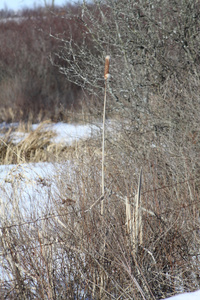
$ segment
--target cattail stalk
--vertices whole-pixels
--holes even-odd
[[[106,56],[105,61],[104,76],[105,82],[104,97],[104,101],[103,118],[103,124],[102,141],[102,195],[104,199],[104,197],[105,190],[104,183],[105,159],[105,123],[106,105],[106,96],[107,84],[107,80],[109,77],[109,68],[110,56]],[[101,203],[101,215],[103,215],[104,211],[104,200],[102,200]]]
[[[104,195],[105,191],[104,182],[105,162],[105,123],[106,105],[106,96],[107,84],[107,80],[109,77],[109,66],[110,56],[106,56],[105,61],[104,77],[105,81],[104,98],[103,120],[102,139],[102,190],[101,213],[102,217],[104,214]],[[100,276],[100,297],[102,300],[103,296],[104,288],[104,283],[105,275],[103,271],[103,269]],[[102,257],[104,257],[105,251],[105,246],[106,244],[104,239],[103,252]]]

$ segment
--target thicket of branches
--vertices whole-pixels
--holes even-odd
[[[59,167],[53,182],[38,181],[46,188],[49,202],[42,208],[42,218],[38,211],[36,203],[29,214],[15,207],[25,207],[18,201],[20,190],[16,188],[17,181],[12,182],[13,191],[11,195],[2,190],[9,203],[5,208],[1,226],[1,240],[3,277],[1,290],[4,298],[37,299],[38,295],[42,299],[161,299],[179,292],[200,289],[199,272],[199,213],[200,209],[199,194],[199,98],[199,59],[198,46],[200,41],[199,28],[199,1],[185,0],[156,1],[108,0],[81,5],[76,12],[66,17],[78,26],[79,40],[73,39],[73,30],[70,39],[61,39],[52,33],[55,42],[59,42],[61,46],[52,57],[52,61],[67,78],[71,82],[79,86],[88,96],[91,111],[96,117],[102,114],[104,87],[103,73],[105,55],[110,54],[110,77],[107,93],[107,117],[113,117],[112,122],[107,122],[105,145],[105,180],[104,215],[100,215],[101,191],[101,138],[92,139],[74,146],[71,156],[72,161],[70,173],[68,164]],[[142,184],[138,188],[139,174],[143,169]],[[33,195],[32,202],[37,203]],[[140,203],[134,200],[140,198]],[[56,187],[56,193],[52,190]]]
[[[198,155],[199,151],[199,118],[200,112],[198,91],[199,87],[199,55],[198,46],[200,42],[199,28],[200,24],[198,17],[200,6],[198,1],[110,1],[96,1],[91,5],[83,4],[79,18],[83,23],[82,44],[78,44],[73,40],[64,40],[62,50],[55,55],[62,61],[66,62],[68,67],[59,66],[60,72],[66,75],[67,79],[80,86],[92,95],[94,112],[102,112],[102,104],[99,110],[97,103],[101,104],[104,86],[103,71],[105,54],[111,55],[111,63],[107,115],[116,117],[128,123],[123,128],[124,150],[129,156],[134,152],[134,161],[141,160],[148,162],[150,150],[154,144],[156,151],[161,148],[162,161],[166,161],[167,157],[172,156],[170,164],[166,164],[166,169],[172,174],[184,177],[183,161],[190,164],[195,176],[199,173]],[[85,41],[89,39],[91,46],[89,50]],[[107,142],[112,144],[112,140]],[[119,146],[115,144],[115,149]]]
[[[198,90],[200,86],[200,70],[199,66],[200,22],[198,17],[200,6],[198,1],[155,1],[95,1],[90,6],[84,2],[81,8],[79,18],[83,22],[82,44],[71,41],[64,41],[62,50],[55,56],[66,62],[69,67],[58,66],[60,70],[67,78],[90,93],[94,99],[93,110],[97,113],[102,110],[104,86],[103,72],[105,55],[111,55],[110,69],[111,79],[109,80],[108,93],[107,117],[114,116],[117,120],[115,129],[118,137],[107,134],[106,143],[107,151],[106,164],[108,187],[112,183],[124,182],[118,189],[125,195],[134,193],[131,189],[132,183],[137,181],[138,171],[142,166],[149,185],[156,183],[158,187],[168,186],[169,189],[163,197],[155,194],[152,200],[147,196],[146,205],[157,202],[160,212],[154,225],[147,221],[146,233],[151,229],[160,242],[172,229],[173,234],[167,243],[174,253],[181,253],[184,246],[177,246],[177,233],[184,238],[188,248],[186,260],[191,262],[190,258],[191,253],[198,255],[199,247],[193,252],[193,246],[197,243],[195,229],[186,230],[185,213],[178,215],[176,210],[183,207],[189,201],[194,210],[190,221],[197,220],[199,208],[195,205],[199,191],[199,119],[200,111]],[[159,272],[163,274],[187,273],[183,261],[179,264],[169,256],[170,263],[163,264]],[[152,293],[159,299],[159,293],[170,294],[172,285],[178,289],[180,285],[174,281],[170,283],[168,292],[161,285],[157,291],[154,284],[155,274],[150,267],[151,275],[144,275],[150,285]],[[179,182],[187,182],[188,192],[179,188]],[[161,258],[166,258],[170,250],[163,250],[161,242],[162,253]],[[144,262],[142,256],[138,256],[137,261],[141,269]],[[158,221],[163,213],[168,221],[164,226],[162,218]],[[156,234],[156,222],[160,222],[160,233]],[[91,46],[88,51],[85,41],[89,39]],[[190,274],[184,279],[184,284],[190,281]],[[171,207],[171,213],[165,215],[167,207]],[[141,274],[138,268],[131,275]],[[144,247],[149,250],[149,238]],[[158,282],[167,282],[167,278],[163,281],[159,277]],[[195,283],[194,288],[199,285]],[[192,180],[193,189],[190,180]]]

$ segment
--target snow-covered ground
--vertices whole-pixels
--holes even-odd
[[[47,190],[51,183],[51,193],[55,192],[55,184],[53,186],[54,176],[58,176],[59,172],[63,167],[69,172],[70,166],[70,162],[66,162],[64,166],[48,163],[34,163],[15,165],[0,165],[0,207],[4,206],[12,196],[11,195],[15,186],[16,199],[20,192],[20,199],[24,199],[25,203],[27,197],[26,209],[31,203],[33,198],[37,198],[37,202],[43,204],[47,198]],[[61,143],[65,145],[69,145],[76,141],[96,135],[101,130],[99,125],[84,125],[68,124],[59,122],[61,123],[49,124],[44,124],[44,129],[52,130],[56,134],[52,142],[57,143]],[[16,144],[26,138],[29,133],[15,131],[12,134],[12,139]],[[10,126],[17,128],[19,124],[15,123],[11,124],[1,123],[0,128],[1,132],[8,130]],[[36,130],[39,124],[34,124],[31,129]],[[0,137],[3,137],[3,133],[1,133]]]
[[[96,134],[100,131],[100,126],[99,124],[93,125],[78,125],[61,123],[57,123],[55,124],[49,125],[49,128],[57,134],[58,135],[54,138],[54,142],[57,143],[71,144],[71,143],[80,139],[84,139]]]
[[[46,205],[50,206],[49,199],[59,199],[60,193],[58,186],[59,174],[65,171],[68,175],[68,179],[71,171],[72,163],[71,161],[67,161],[63,164],[49,163],[45,162],[14,165],[0,165],[0,226],[9,220],[9,224],[18,223],[16,212],[20,207],[20,212],[23,217],[23,221],[29,220],[30,216],[34,213],[39,217],[43,215]],[[98,132],[98,126],[94,125],[93,126],[87,125],[76,125],[59,123],[57,124],[46,124],[47,128],[57,133],[53,142],[58,143],[69,144],[80,139],[85,139]],[[13,132],[13,138],[15,143],[18,143],[28,135],[21,132]],[[0,129],[7,129],[8,124],[0,124]],[[36,129],[39,125],[33,125],[32,130]],[[13,127],[17,128],[17,124],[12,124]]]
[[[167,300],[200,300],[200,290],[195,292],[190,293],[186,293],[178,295],[168,298],[164,299]]]

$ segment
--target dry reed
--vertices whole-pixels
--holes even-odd
[[[138,182],[138,186],[137,193],[134,198],[133,209],[132,211],[130,201],[127,196],[125,198],[126,216],[126,220],[127,232],[129,236],[132,247],[132,252],[135,257],[136,255],[138,250],[138,246],[143,244],[142,243],[143,238],[142,225],[142,214],[141,195],[142,175],[142,169],[141,169]]]
[[[107,84],[107,80],[109,77],[109,68],[110,56],[106,56],[105,61],[104,76],[105,80],[104,99],[103,119],[103,124],[102,141],[102,195],[104,198],[105,187],[104,188],[104,184],[105,178],[104,180],[105,156],[105,127],[106,109],[106,100]],[[101,202],[101,215],[103,215],[104,211],[104,199]]]

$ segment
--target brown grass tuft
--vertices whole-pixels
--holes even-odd
[[[56,134],[48,128],[49,121],[45,121],[40,124],[35,130],[31,130],[30,124],[26,125],[22,123],[19,124],[19,127],[15,128],[11,128],[6,132],[3,133],[4,129],[2,129],[3,136],[0,140],[0,164],[16,164],[34,162],[38,162],[61,161],[63,158],[63,156],[70,156],[71,151],[74,151],[74,147],[65,145],[61,143],[54,143],[53,140]],[[16,133],[22,135],[22,140],[19,142],[15,141]]]

